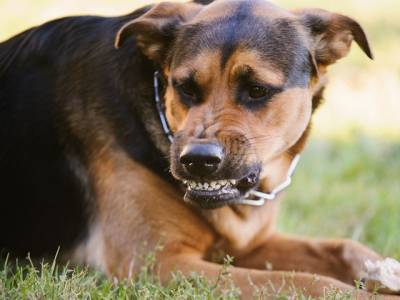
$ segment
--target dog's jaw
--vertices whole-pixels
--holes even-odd
[[[200,182],[196,181],[183,181],[186,186],[186,192],[184,198],[185,202],[191,203],[203,209],[213,209],[222,207],[226,205],[237,204],[239,203],[241,198],[245,197],[249,191],[259,186],[259,179],[260,169],[255,172],[251,172],[246,176],[240,179],[232,179]]]

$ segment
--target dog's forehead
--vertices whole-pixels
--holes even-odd
[[[213,20],[231,16],[238,12],[247,13],[250,15],[270,18],[289,17],[291,14],[286,10],[278,6],[273,3],[266,0],[217,0],[204,7],[191,22],[192,23],[208,21],[212,21]]]
[[[243,53],[247,51],[252,54],[257,53],[251,57],[257,57],[259,61],[253,59],[254,64],[270,66],[274,70],[281,73],[286,77],[292,76],[299,77],[293,73],[304,71],[309,62],[306,42],[298,28],[296,18],[289,12],[266,1],[260,0],[220,0],[208,6],[203,10],[189,23],[180,30],[175,44],[172,63],[172,69],[188,65],[195,68],[193,62],[198,61],[204,65],[208,62],[206,53],[219,52],[219,61],[215,61],[215,56],[208,56],[214,65],[218,64],[222,71],[225,67],[228,61],[239,52]]]

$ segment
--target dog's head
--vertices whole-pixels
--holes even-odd
[[[213,208],[234,203],[250,190],[256,188],[270,161],[289,152],[300,140],[308,128],[313,108],[312,99],[318,79],[326,71],[326,67],[348,54],[353,38],[368,56],[372,56],[365,34],[358,23],[345,16],[321,10],[286,11],[264,0],[217,0],[208,5],[192,3],[162,3],[154,7],[143,16],[125,25],[120,31],[117,38],[117,47],[133,34],[137,44],[146,56],[158,64],[162,70],[167,82],[165,97],[167,118],[175,136],[171,151],[171,169],[174,176],[187,184],[186,199],[205,208]]]

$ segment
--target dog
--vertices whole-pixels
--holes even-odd
[[[318,9],[285,10],[264,0],[217,0],[180,3],[166,2],[141,8],[127,15],[109,18],[93,16],[62,18],[28,30],[0,44],[0,166],[1,174],[0,247],[17,255],[45,256],[54,254],[60,246],[61,257],[72,262],[92,266],[112,277],[127,278],[137,273],[143,264],[142,254],[162,245],[156,256],[156,271],[162,282],[168,282],[174,269],[186,274],[197,272],[214,281],[221,270],[220,252],[234,257],[231,275],[243,298],[253,297],[254,286],[275,288],[290,292],[294,286],[310,296],[322,296],[328,287],[367,297],[369,292],[354,289],[354,281],[360,279],[366,260],[377,261],[381,256],[351,240],[322,240],[294,237],[278,233],[275,228],[280,192],[287,187],[310,131],[312,115],[321,102],[329,66],[347,55],[354,40],[368,57],[373,57],[365,32],[356,21],[346,16]],[[266,261],[273,267],[267,270]]]

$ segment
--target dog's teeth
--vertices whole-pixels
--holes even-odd
[[[189,190],[193,190],[214,191],[222,189],[220,188],[228,187],[237,183],[237,180],[217,180],[219,181],[203,182],[185,181],[183,182],[187,184]]]

